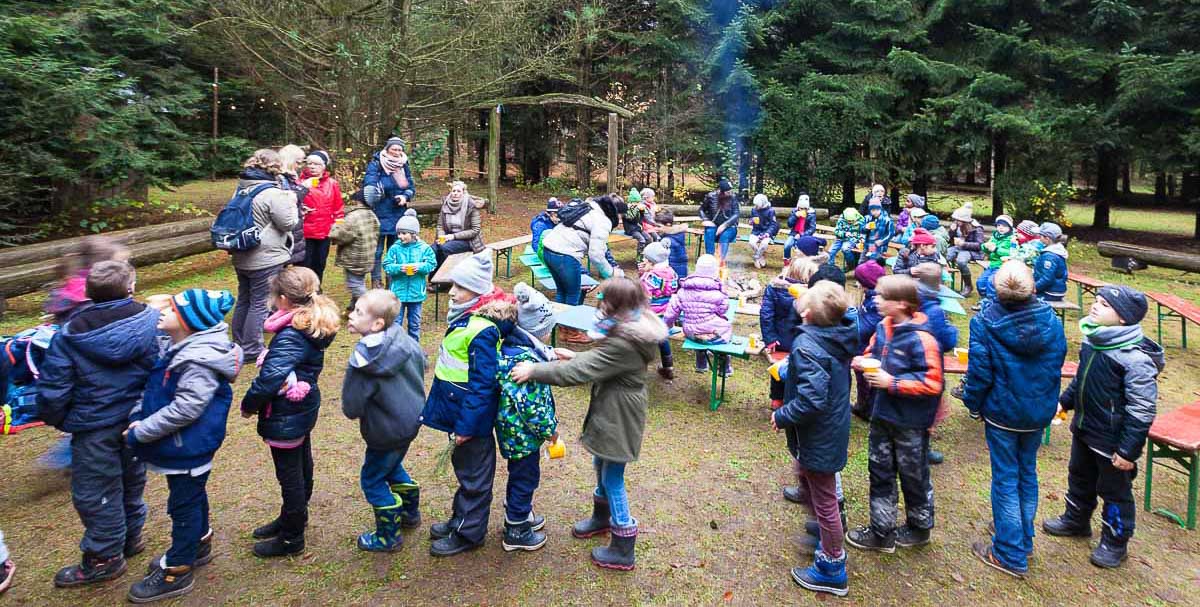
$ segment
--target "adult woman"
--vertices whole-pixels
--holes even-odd
[[[619,217],[613,198],[606,195],[594,200],[572,201],[559,213],[563,221],[544,233],[542,240],[543,258],[556,286],[556,301],[570,305],[579,305],[582,299],[581,286],[582,265],[586,256],[604,280],[614,275],[623,276],[623,271],[607,258],[609,236]],[[576,204],[585,204],[589,207],[582,215],[569,221],[565,218],[574,214],[571,210]]]
[[[438,219],[436,239],[434,247],[438,268],[449,255],[470,251],[476,254],[484,249],[479,208],[479,202],[467,193],[466,186],[462,181],[453,181],[448,195],[444,198]]]
[[[380,234],[375,255],[375,264],[371,272],[373,288],[382,287],[381,260],[384,254],[396,240],[395,226],[398,219],[403,216],[415,194],[415,187],[405,150],[405,143],[403,139],[393,136],[386,141],[383,150],[376,152],[367,167],[362,183],[364,202],[373,209],[380,222]]]
[[[720,244],[720,255],[721,261],[727,259],[730,246],[737,238],[737,225],[740,215],[740,210],[736,196],[732,191],[732,187],[728,180],[722,178],[719,183],[718,190],[709,193],[700,206],[699,212],[704,228],[704,242],[707,254],[714,254],[718,243]]]
[[[293,236],[291,265],[303,265],[306,255],[306,245],[303,230],[305,199],[309,190],[301,183],[299,175],[304,168],[304,161],[307,155],[305,151],[299,146],[294,144],[288,144],[278,150],[281,164],[281,188],[295,193],[299,220],[293,230]]]
[[[311,269],[322,281],[330,247],[329,233],[335,221],[344,217],[344,206],[339,184],[327,169],[330,160],[327,152],[315,150],[306,157],[306,167],[300,177],[309,189],[305,202],[303,228],[306,250],[304,266]]]
[[[265,185],[253,198],[252,211],[255,224],[260,230],[260,245],[251,249],[232,252],[232,261],[238,281],[238,294],[231,325],[233,341],[243,348],[244,360],[255,361],[264,348],[263,326],[268,314],[267,306],[272,278],[290,261],[292,245],[291,232],[298,221],[295,193],[280,188],[281,163],[278,153],[270,149],[259,149],[246,161],[237,186],[239,191],[250,191]]]
[[[869,215],[869,208],[872,201],[878,201],[882,209],[890,215],[896,214],[893,202],[886,194],[886,191],[883,185],[877,183],[872,186],[871,192],[866,195],[860,205],[860,213],[864,216]]]

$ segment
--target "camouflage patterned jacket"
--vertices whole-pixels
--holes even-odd
[[[498,366],[498,379],[500,386],[500,401],[495,426],[497,441],[502,456],[506,459],[518,459],[531,455],[536,455],[542,444],[555,434],[557,426],[553,396],[550,385],[531,381],[520,385],[511,379],[509,372],[517,363],[525,361],[537,363],[546,361],[537,343],[523,330],[516,328],[502,343]]]

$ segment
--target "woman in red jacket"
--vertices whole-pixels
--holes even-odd
[[[334,222],[344,217],[344,205],[339,184],[327,169],[330,160],[328,154],[321,150],[314,150],[306,157],[306,167],[300,176],[302,184],[309,189],[304,201],[305,207],[303,226],[306,248],[305,259],[303,265],[316,273],[318,279],[322,279],[330,247],[329,235]]]

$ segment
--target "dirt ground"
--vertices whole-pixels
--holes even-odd
[[[425,429],[415,443],[405,464],[422,485],[423,526],[406,535],[404,548],[392,555],[371,555],[356,550],[354,539],[372,520],[356,479],[364,448],[356,424],[340,414],[339,385],[354,338],[344,331],[327,353],[321,387],[326,398],[314,437],[316,480],[306,554],[290,559],[263,561],[250,554],[250,530],[274,517],[280,503],[268,451],[249,422],[233,414],[209,484],[217,559],[199,572],[195,590],[178,604],[353,605],[363,604],[480,605],[759,605],[824,601],[792,584],[787,569],[808,561],[796,552],[805,514],[779,497],[791,469],[782,436],[769,431],[765,364],[758,360],[736,361],[727,403],[717,412],[707,410],[708,376],[695,374],[677,348],[679,378],[671,384],[651,381],[649,418],[642,459],[627,469],[632,511],[641,524],[637,571],[624,574],[600,571],[589,563],[588,551],[603,540],[574,540],[568,526],[590,512],[591,459],[577,440],[588,401],[586,388],[556,390],[561,431],[568,448],[566,459],[545,462],[535,510],[547,518],[548,545],[538,553],[504,553],[500,546],[504,466],[498,470],[489,541],[481,550],[443,561],[429,557],[427,525],[447,516],[454,483],[451,474],[435,475],[434,465],[447,437]],[[990,570],[971,556],[970,542],[985,537],[990,516],[988,458],[980,424],[971,420],[957,403],[935,442],[948,458],[933,471],[938,520],[931,545],[887,556],[850,551],[850,605],[1200,605],[1200,533],[1184,530],[1166,518],[1142,513],[1142,476],[1135,484],[1140,519],[1128,563],[1117,571],[1102,571],[1088,564],[1089,542],[1038,536],[1029,579],[1020,582]],[[1,601],[18,605],[116,605],[149,561],[170,544],[164,480],[151,474],[147,492],[149,550],[131,561],[128,575],[106,585],[76,590],[54,589],[51,580],[56,569],[77,559],[81,529],[64,478],[40,469],[34,460],[59,437],[56,431],[40,428],[0,439],[4,457],[0,523],[18,566],[16,584]],[[224,254],[214,253],[142,270],[140,293],[173,292],[185,287],[235,288]],[[1160,379],[1160,411],[1197,400],[1200,355],[1181,349],[1177,321],[1166,332],[1168,364]],[[1057,426],[1039,461],[1042,486],[1039,519],[1061,513],[1070,437],[1066,426]],[[505,189],[497,216],[484,216],[487,241],[520,235],[546,195]],[[854,420],[845,479],[851,526],[866,522],[866,425]],[[1197,277],[1167,270],[1148,270],[1129,281],[1145,288],[1170,290],[1200,302]],[[1155,506],[1183,511],[1186,485],[1182,476],[1156,468]],[[1086,243],[1071,244],[1071,268],[1107,280],[1124,280]],[[40,297],[13,299],[0,332],[10,333],[35,323]],[[434,318],[431,301],[425,308],[423,347],[434,353],[445,323]],[[746,245],[738,243],[730,263],[741,271],[754,272]],[[340,273],[331,267],[326,292],[345,302]],[[633,268],[633,246],[623,243],[614,252],[629,272]],[[757,334],[756,318],[738,316],[737,334]],[[780,250],[774,248],[762,281],[780,269]],[[1075,358],[1080,337],[1072,314],[1067,331]],[[513,278],[499,280],[506,288],[526,274],[514,261]],[[247,388],[254,369],[245,370],[236,391]],[[1154,335],[1153,309],[1143,327]],[[966,318],[955,317],[965,342]]]

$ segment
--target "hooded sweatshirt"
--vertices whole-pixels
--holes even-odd
[[[519,327],[514,327],[504,338],[497,367],[500,387],[500,396],[495,425],[498,447],[503,458],[511,460],[536,454],[540,448],[557,430],[556,406],[550,386],[534,381],[519,383],[512,380],[510,374],[512,368],[522,362],[542,363],[554,359],[553,352],[545,347],[538,339]]]
[[[1055,243],[1042,250],[1033,265],[1033,269],[1036,291],[1039,296],[1047,300],[1061,301],[1067,292],[1068,273],[1067,260],[1069,255],[1063,243]]]
[[[969,367],[962,401],[971,412],[981,415],[986,422],[1001,429],[1020,432],[1038,432],[1048,425],[1055,414],[1061,385],[1061,368],[1068,348],[1061,323],[1053,310],[1043,302],[1032,299],[1026,302],[1010,304],[998,300],[970,320]]]
[[[864,235],[861,230],[865,224],[863,217],[858,211],[852,208],[846,208],[838,219],[836,224],[834,233],[836,238],[849,244],[851,248],[855,248],[863,242]]]
[[[942,354],[937,342],[927,326],[927,318],[923,312],[916,312],[908,322],[896,325],[890,317],[884,317],[877,327],[863,354],[882,361],[882,368],[894,377],[887,389],[874,389],[873,419],[877,418],[903,428],[928,428],[933,424],[944,386]]]
[[[344,220],[333,225],[330,232],[329,238],[337,244],[337,254],[335,263],[350,273],[358,275],[367,275],[374,266],[374,255],[379,235],[379,221],[372,210],[360,204],[353,203],[346,210]]]
[[[359,340],[349,361],[342,388],[342,411],[349,419],[358,419],[362,436],[369,449],[391,451],[405,447],[416,437],[420,427],[419,417],[425,398],[424,383],[425,357],[418,343],[409,336],[403,327],[394,323],[383,332],[366,336]]]
[[[789,357],[789,369],[785,388],[784,405],[774,413],[775,423],[786,430],[788,450],[803,469],[827,473],[838,472],[844,468],[847,460],[850,426],[850,363],[858,343],[856,323],[853,318],[845,317],[836,325],[827,327],[805,324],[799,326]]]

